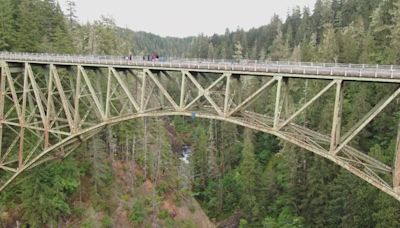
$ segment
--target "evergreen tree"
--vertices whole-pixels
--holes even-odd
[[[16,25],[17,29],[16,36],[16,50],[20,51],[33,52],[37,52],[40,50],[40,46],[42,39],[39,21],[38,20],[40,12],[37,7],[40,4],[35,4],[34,0],[22,0],[17,10],[18,12],[18,16],[16,20]]]
[[[300,45],[301,51],[301,55],[302,61],[313,61],[317,60],[318,56],[317,55],[318,50],[317,41],[317,37],[315,33],[311,35],[310,40],[305,39]]]
[[[390,51],[389,49],[390,45],[391,30],[390,29],[391,25],[391,21],[389,8],[392,8],[390,1],[382,1],[379,6],[379,7],[374,10],[371,17],[370,30],[374,42],[373,47],[374,45],[373,53],[374,61],[378,63],[382,63],[387,62]]]
[[[327,24],[325,27],[324,35],[322,43],[319,51],[321,56],[321,60],[327,62],[337,62],[338,60],[339,53],[339,49],[336,37],[335,29],[334,29],[332,24]]]
[[[196,139],[195,152],[193,156],[192,155],[192,160],[193,172],[195,177],[195,181],[194,190],[198,192],[199,192],[205,189],[207,185],[208,177],[208,164],[207,147],[207,143],[208,139],[206,133],[206,132],[202,127],[198,127],[196,130]]]
[[[209,135],[208,142],[207,155],[208,153],[208,166],[209,174],[208,176],[213,179],[217,178],[219,176],[219,172],[217,164],[217,159],[216,155],[217,151],[216,150],[217,148],[215,144],[216,142],[216,140],[214,136],[214,121],[210,121],[210,124],[208,134]]]
[[[0,51],[3,50],[10,50],[13,48],[13,44],[15,33],[14,23],[12,11],[13,11],[12,5],[10,0],[0,0]]]
[[[375,43],[374,38],[371,31],[369,30],[367,30],[362,44],[362,50],[359,58],[359,62],[362,63],[376,63],[375,56]]]
[[[270,48],[269,46],[269,53],[270,51],[269,57],[270,55],[271,60],[275,61],[280,60],[284,60],[288,57],[289,53],[289,49],[288,44],[284,39],[283,34],[280,28],[278,28],[278,30],[277,35],[272,44]]]
[[[71,26],[75,23],[77,19],[76,12],[76,3],[72,0],[68,0],[66,1],[67,7],[67,15],[66,15]]]
[[[246,128],[244,139],[244,146],[242,152],[242,158],[239,169],[240,173],[240,177],[241,193],[241,206],[248,218],[254,220],[259,214],[259,210],[256,195],[258,179],[257,178],[258,171],[257,162],[254,155],[254,151],[252,131]]]
[[[212,43],[210,41],[208,48],[207,58],[209,59],[213,59],[216,58],[214,47]]]
[[[65,216],[71,214],[71,208],[68,202],[70,197],[77,189],[79,185],[80,171],[78,164],[74,158],[69,158],[60,163],[54,163],[33,171],[30,175],[23,180],[20,187],[18,187],[18,196],[8,201],[21,200],[21,205],[20,206],[23,211],[22,218],[28,224],[32,227],[42,227],[48,225],[57,226],[61,216]]]
[[[261,59],[260,58],[258,51],[259,49],[259,45],[257,40],[255,40],[252,50],[251,49],[250,59],[257,60]]]
[[[358,46],[360,42],[356,42],[358,41],[353,27],[351,26],[344,30],[340,40],[341,51],[339,59],[340,62],[349,63],[356,63],[358,60],[358,55],[360,51],[359,46]]]
[[[391,58],[390,62],[393,64],[400,64],[400,1],[398,0],[394,2],[394,7],[391,11],[391,14],[393,18],[394,23],[391,29],[392,33],[391,38]]]
[[[242,46],[239,41],[235,43],[235,49],[233,57],[236,61],[236,62],[240,62],[240,61],[243,57],[243,50]]]
[[[290,58],[291,61],[300,62],[301,62],[301,46],[299,45],[295,47],[294,48]]]

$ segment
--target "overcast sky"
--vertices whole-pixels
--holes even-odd
[[[283,18],[298,4],[301,8],[308,6],[312,9],[316,0],[140,0],[75,0],[77,7],[77,15],[80,22],[92,21],[100,18],[100,15],[110,16],[115,19],[117,25],[121,27],[126,27],[136,31],[144,31],[154,33],[163,36],[171,36],[182,37],[196,35],[203,33],[207,35],[218,34],[224,33],[225,29],[236,30],[237,27],[244,28],[245,30],[267,24],[275,13],[279,15]],[[65,12],[65,4],[66,0],[59,0]]]

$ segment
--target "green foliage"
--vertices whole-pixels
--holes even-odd
[[[291,209],[284,207],[277,218],[271,217],[266,217],[263,221],[262,223],[263,227],[268,228],[298,228],[305,227],[304,224],[304,219],[300,217],[294,216],[290,210]]]
[[[393,18],[394,23],[391,28],[392,33],[391,42],[391,50],[390,48],[391,56],[390,54],[391,63],[396,64],[400,64],[400,1],[398,0],[394,2],[394,6],[391,10],[390,12]]]
[[[87,220],[85,221],[81,224],[81,228],[91,228],[95,227],[94,222],[90,220]]]
[[[133,205],[131,213],[129,215],[129,219],[133,224],[138,225],[142,224],[148,216],[148,215],[150,211],[148,208],[149,204],[149,200],[141,198],[137,198]]]
[[[195,131],[194,137],[196,138],[195,152],[191,158],[193,165],[195,171],[195,182],[194,191],[202,191],[206,187],[208,179],[208,174],[207,151],[207,143],[208,139],[206,134],[206,130],[202,127],[198,127]]]
[[[243,48],[240,42],[239,41],[235,43],[235,49],[233,58],[238,62],[243,58]]]
[[[257,186],[258,179],[257,178],[258,171],[257,162],[254,155],[254,147],[252,143],[253,139],[251,130],[246,129],[245,132],[244,147],[242,152],[243,154],[241,163],[239,167],[239,181],[241,188],[240,187],[241,195],[241,199],[240,204],[242,209],[248,217],[257,217],[259,213],[259,210],[256,196]]]
[[[0,199],[0,202],[7,202],[7,206],[18,204],[23,212],[22,217],[23,222],[30,225],[32,227],[41,227],[47,224],[57,224],[59,216],[71,214],[71,208],[68,202],[68,198],[79,187],[80,169],[77,162],[74,159],[70,158],[63,161],[62,163],[58,162],[46,165],[40,169],[35,169],[24,177],[20,184],[13,188],[12,194],[6,194],[4,198]]]
[[[327,62],[336,62],[338,61],[338,57],[339,49],[338,44],[336,38],[335,30],[332,24],[326,24],[325,27],[322,44],[320,46],[320,50],[321,60]]]
[[[9,50],[12,48],[13,44],[13,38],[15,34],[15,25],[13,19],[13,12],[12,14],[13,9],[10,0],[0,0],[0,51],[3,50]]]
[[[163,209],[158,213],[158,218],[162,220],[164,220],[168,218],[169,216],[170,218],[169,212],[167,210]]]
[[[112,228],[113,226],[113,222],[112,218],[111,218],[107,216],[106,216],[102,219],[101,224],[102,222],[102,227],[105,228]]]
[[[190,228],[195,228],[197,227],[195,223],[193,221],[187,220],[179,220],[177,221],[176,221],[174,225],[176,226],[174,227]]]
[[[16,19],[15,22],[15,26],[11,22],[9,26],[5,26],[5,29],[13,28],[14,29],[9,31],[8,35],[15,35],[12,42],[8,41],[9,45],[8,50],[26,51],[33,52],[46,52],[69,53],[74,53],[74,46],[72,41],[72,37],[68,29],[63,13],[58,4],[54,1],[21,0],[20,2],[13,4],[13,8],[12,10]],[[10,7],[8,5],[5,1],[5,5],[4,12]],[[7,12],[5,12],[5,17],[7,21]],[[6,41],[10,39],[5,36]]]
[[[289,47],[287,42],[285,42],[283,35],[283,34],[280,28],[278,28],[278,30],[277,35],[272,44],[269,48],[271,60],[275,61],[285,59],[289,57]]]
[[[239,227],[242,228],[243,228],[247,227],[248,223],[247,220],[243,219],[240,219]]]

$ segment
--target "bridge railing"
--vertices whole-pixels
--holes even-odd
[[[243,59],[239,61],[222,59],[199,59],[171,58],[162,58],[158,61],[146,61],[144,57],[139,56],[135,56],[130,59],[125,56],[93,55],[64,55],[48,53],[24,53],[0,52],[0,59],[6,60],[50,62],[59,63],[98,64],[111,65],[126,65],[171,68],[205,69],[214,70],[225,70],[253,72],[265,72],[282,73],[312,75],[324,75],[352,77],[383,78],[400,78],[400,66],[396,65],[382,65],[360,64],[324,63],[301,62],[287,61],[264,61]]]

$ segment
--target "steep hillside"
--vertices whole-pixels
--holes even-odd
[[[145,227],[151,226],[172,227],[199,227],[210,228],[215,227],[210,221],[195,199],[189,195],[183,193],[178,190],[172,189],[161,193],[159,188],[149,179],[144,180],[139,178],[143,175],[143,171],[136,166],[124,161],[116,161],[113,165],[115,176],[113,187],[112,196],[104,202],[110,208],[95,209],[90,197],[91,196],[76,197],[72,203],[74,205],[79,205],[85,209],[80,216],[71,216],[64,219],[65,221],[61,226],[68,227]],[[91,192],[90,186],[84,184],[81,192]],[[130,186],[134,177],[138,177],[135,181],[134,186]],[[82,183],[86,183],[87,177],[83,177]],[[113,212],[109,216],[107,211]],[[164,181],[161,177],[158,182]],[[78,200],[81,197],[82,201]]]

